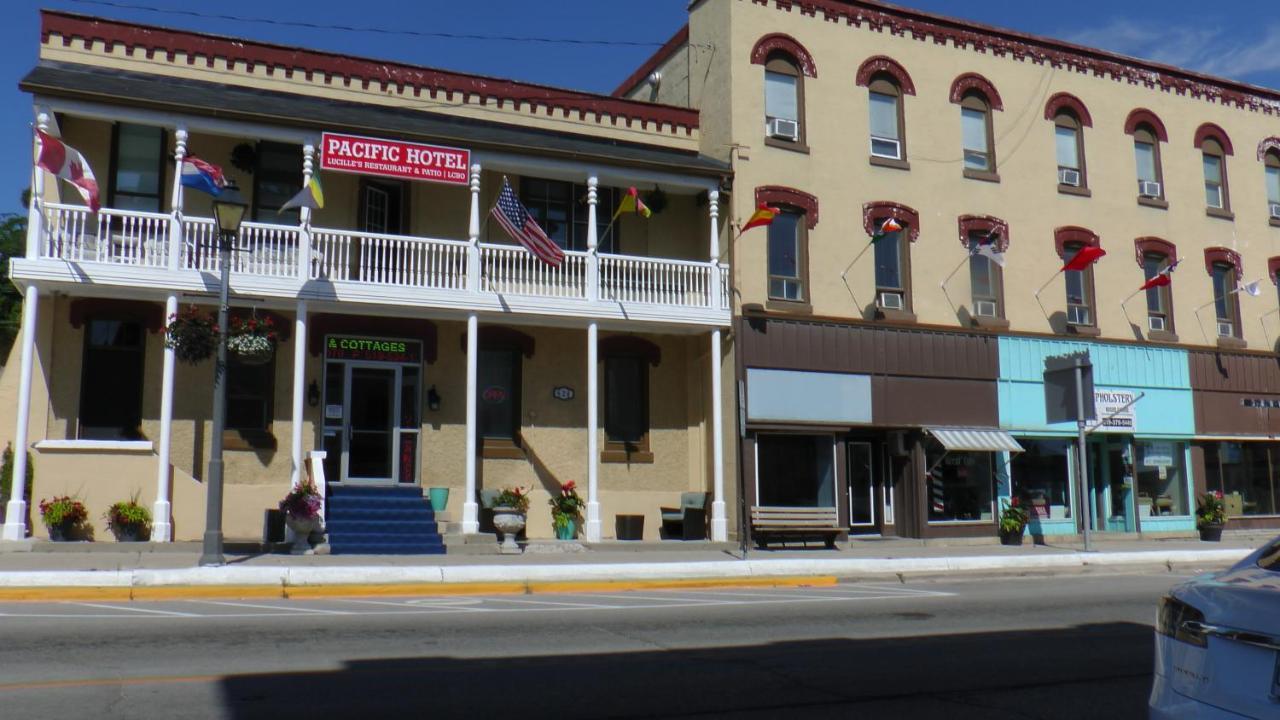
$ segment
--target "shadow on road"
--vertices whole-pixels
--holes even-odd
[[[1110,623],[1026,632],[992,632],[938,636],[779,642],[723,648],[648,649],[610,654],[574,654],[580,643],[570,636],[562,648],[548,647],[542,655],[507,658],[418,657],[351,661],[338,671],[243,675],[223,678],[220,690],[226,716],[237,720],[286,717],[413,718],[638,718],[695,716],[776,717],[997,719],[1002,718],[1143,718],[1152,664],[1152,629],[1136,623]]]

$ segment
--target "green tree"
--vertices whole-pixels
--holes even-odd
[[[6,362],[20,327],[22,307],[22,294],[10,280],[9,260],[14,257],[22,257],[25,252],[27,221],[26,215],[14,214],[0,214],[0,265],[3,269],[3,278],[0,278],[0,364]]]

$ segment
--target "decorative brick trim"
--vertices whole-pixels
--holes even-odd
[[[1197,128],[1194,138],[1194,145],[1198,150],[1206,139],[1216,139],[1222,147],[1225,154],[1229,156],[1233,155],[1233,147],[1229,137],[1221,127],[1213,123],[1204,123]]]
[[[875,75],[883,73],[892,76],[904,95],[915,95],[916,91],[912,79],[903,66],[893,59],[883,55],[869,57],[859,68],[856,75],[856,85],[861,86],[868,86]]]
[[[1257,160],[1263,161],[1268,152],[1273,152],[1280,155],[1280,137],[1271,136],[1260,141],[1257,150]]]
[[[969,235],[975,231],[988,233],[997,232],[996,251],[1005,253],[1011,240],[1007,222],[999,218],[982,215],[963,215],[958,217],[959,238],[962,246],[967,250],[969,246]]]
[[[965,95],[971,91],[980,92],[986,99],[992,110],[1003,110],[1003,105],[999,94],[995,87],[988,79],[977,73],[966,73],[957,77],[952,83],[950,91],[950,99],[952,103],[960,103]]]
[[[633,355],[642,357],[655,367],[661,363],[661,348],[656,344],[644,338],[633,335],[614,335],[602,338],[598,342],[598,356],[602,359],[609,355]]]
[[[1280,256],[1272,257],[1267,260],[1268,275],[1274,284],[1280,284]]]
[[[792,57],[798,65],[804,75],[813,78],[817,77],[816,64],[812,56],[807,49],[791,36],[781,33],[773,33],[762,37],[756,43],[751,52],[751,63],[762,65],[766,63],[770,54],[776,51],[781,51]]]
[[[1130,112],[1125,121],[1124,130],[1126,134],[1133,135],[1139,125],[1145,124],[1151,127],[1160,142],[1168,142],[1168,136],[1164,124],[1155,113],[1144,108],[1139,108]]]
[[[633,89],[654,70],[671,56],[675,51],[688,42],[689,36],[689,26],[687,23],[621,83],[610,95],[617,97],[622,97]]]
[[[1232,265],[1236,273],[1237,282],[1243,282],[1243,273],[1242,258],[1238,252],[1224,247],[1213,247],[1204,249],[1205,268],[1207,273],[1212,276],[1214,263],[1224,263]]]
[[[1003,29],[910,9],[873,0],[738,0],[787,12],[796,12],[827,24],[843,24],[890,36],[957,48],[995,57],[1006,58],[1111,80],[1118,83],[1149,88],[1270,115],[1280,115],[1280,93],[1164,64],[1142,61],[1118,54],[1036,35]]]
[[[1065,245],[1073,243],[1078,243],[1084,246],[1100,247],[1100,240],[1097,234],[1085,228],[1074,226],[1063,226],[1055,229],[1054,236],[1055,249],[1060,259],[1065,259]]]
[[[1140,269],[1144,267],[1144,255],[1149,252],[1162,254],[1172,262],[1177,261],[1177,250],[1174,244],[1161,238],[1148,236],[1136,238],[1134,242],[1135,248],[1135,259]]]
[[[880,219],[891,218],[904,225],[911,243],[917,241],[920,233],[920,224],[919,215],[914,208],[890,201],[873,201],[864,204],[863,211],[863,220],[864,228],[868,235],[874,235],[879,229],[876,225],[876,220]]]
[[[819,206],[817,198],[810,194],[793,188],[781,186],[760,186],[755,189],[755,201],[757,206],[763,203],[768,204],[777,203],[794,207],[804,210],[807,228],[811,230],[815,227],[819,219]]]
[[[264,72],[269,77],[279,75],[288,79],[301,72],[309,82],[316,76],[326,84],[357,85],[366,91],[372,84],[378,91],[483,105],[510,106],[533,115],[576,115],[581,122],[591,116],[599,124],[607,118],[629,127],[638,121],[642,130],[653,126],[674,135],[679,129],[689,136],[699,124],[698,110],[631,100],[561,88],[273,44],[222,36],[106,19],[58,11],[41,10],[41,42],[47,45],[56,34],[64,47],[78,40],[88,49],[100,41],[108,52],[120,45],[130,57],[140,52],[150,61],[158,54],[175,64],[177,53],[183,53],[187,66],[200,62],[212,69],[218,59],[237,69]]]
[[[1064,92],[1059,92],[1050,97],[1045,106],[1045,120],[1054,120],[1058,113],[1063,110],[1070,110],[1084,127],[1092,127],[1092,121],[1091,116],[1087,108],[1081,100],[1072,94]]]

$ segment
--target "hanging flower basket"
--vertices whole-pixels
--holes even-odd
[[[194,365],[212,357],[216,350],[218,339],[218,330],[216,319],[210,314],[192,305],[169,317],[166,333],[166,347],[173,349],[177,360]]]
[[[247,319],[233,318],[230,324],[227,343],[228,351],[234,354],[241,363],[253,365],[265,364],[272,359],[277,335],[274,329],[274,324],[269,316],[260,320],[254,316]]]

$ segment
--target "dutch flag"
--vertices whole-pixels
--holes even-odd
[[[219,195],[227,183],[220,168],[204,161],[194,156],[188,156],[183,159],[181,181],[183,186],[204,192],[214,196]]]

